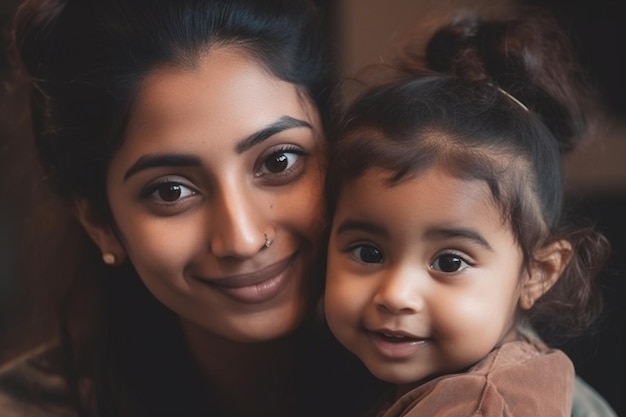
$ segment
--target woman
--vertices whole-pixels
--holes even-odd
[[[87,254],[66,250],[62,256],[87,265],[97,278],[90,298],[69,291],[62,309],[62,345],[42,351],[1,374],[0,385],[3,415],[44,415],[153,416],[358,415],[379,387],[313,323],[313,307],[321,292],[320,264],[315,262],[324,227],[321,192],[325,165],[325,145],[322,123],[328,90],[324,44],[316,14],[308,2],[289,0],[53,0],[26,0],[16,15],[14,35],[23,68],[31,80],[34,137],[47,177],[66,201],[91,241]],[[80,271],[78,285],[84,287],[89,275]]]
[[[86,325],[94,331],[77,336],[67,327],[58,371],[68,377],[68,389],[59,388],[79,413],[103,415],[315,415],[326,411],[318,408],[317,377],[328,358],[310,355],[313,332],[302,330],[320,293],[321,277],[313,277],[324,224],[321,193],[325,161],[325,139],[318,109],[324,108],[327,90],[324,45],[315,11],[307,1],[146,1],[25,1],[16,14],[15,39],[23,66],[33,83],[32,96],[35,140],[48,177],[70,204],[94,245],[91,255],[100,278],[96,320]]]

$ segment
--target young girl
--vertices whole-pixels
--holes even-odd
[[[565,40],[547,18],[536,17],[489,23],[472,17],[461,18],[440,30],[428,43],[425,64],[432,72],[420,71],[412,60],[400,66],[409,75],[365,92],[348,107],[338,126],[327,179],[333,220],[329,242],[325,307],[329,327],[341,343],[358,356],[376,377],[396,385],[395,393],[377,413],[384,416],[570,416],[575,375],[572,363],[563,352],[547,347],[531,330],[535,322],[572,332],[586,328],[599,309],[594,276],[609,252],[606,240],[591,229],[568,227],[561,220],[562,183],[560,153],[571,149],[585,133],[588,97]]]

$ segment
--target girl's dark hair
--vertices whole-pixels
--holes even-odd
[[[122,144],[129,111],[146,74],[161,65],[173,65],[191,69],[210,48],[225,46],[239,48],[255,59],[273,76],[297,86],[305,96],[314,101],[324,119],[327,111],[328,87],[332,69],[329,65],[324,16],[310,0],[24,0],[18,9],[13,22],[12,41],[21,74],[30,87],[30,104],[34,140],[45,177],[64,200],[71,203],[74,198],[85,199],[102,222],[111,222],[105,184],[106,172],[111,158]],[[95,409],[98,416],[153,415],[207,415],[207,409],[217,408],[207,396],[206,383],[188,355],[176,317],[148,292],[130,264],[112,269],[103,266],[97,249],[83,233],[75,240],[80,244],[64,247],[60,251],[73,264],[68,269],[77,284],[65,287],[60,308],[62,349],[66,374],[79,413],[87,415]],[[47,285],[53,285],[57,278],[53,272],[38,270]],[[78,231],[76,222],[68,221]]]
[[[589,135],[595,111],[592,90],[586,82],[567,38],[548,16],[527,11],[515,18],[485,21],[474,15],[466,15],[452,21],[437,31],[429,42],[424,56],[408,56],[400,60],[393,80],[371,88],[349,103],[335,124],[328,177],[329,212],[333,213],[340,191],[370,168],[377,167],[389,171],[389,186],[394,185],[435,165],[459,178],[485,181],[502,212],[503,221],[510,225],[524,256],[524,267],[528,268],[538,248],[564,238],[573,245],[573,256],[562,276],[551,290],[540,299],[524,318],[533,322],[549,320],[554,324],[552,331],[561,330],[570,336],[586,329],[600,311],[601,303],[595,277],[608,256],[609,246],[605,238],[590,228],[576,228],[565,224],[561,218],[563,189],[561,154],[573,149],[577,143]]]

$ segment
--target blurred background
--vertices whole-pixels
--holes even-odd
[[[593,219],[613,244],[613,254],[600,280],[605,298],[605,316],[596,330],[562,347],[572,358],[580,375],[606,398],[619,415],[626,416],[626,326],[621,320],[626,314],[626,265],[620,261],[626,257],[626,40],[626,30],[618,7],[623,0],[524,0],[529,3],[552,10],[572,36],[581,60],[600,90],[609,118],[605,131],[568,158],[566,168],[568,199],[581,216]],[[57,247],[47,259],[40,254],[25,252],[22,248],[22,234],[32,216],[43,216],[57,204],[41,187],[37,172],[32,172],[33,155],[23,141],[28,140],[28,131],[22,117],[26,104],[23,95],[13,84],[8,57],[3,52],[0,56],[0,218],[0,362],[12,356],[29,341],[30,333],[51,331],[43,309],[27,303],[36,290],[20,272],[16,260],[21,259],[42,263],[53,262],[50,256],[63,257],[63,247]],[[513,0],[317,0],[332,17],[337,69],[340,77],[348,76],[364,66],[385,60],[396,52],[397,45],[408,38],[425,41],[440,20],[459,8],[475,9],[487,15],[514,4]],[[4,52],[6,48],[6,31],[11,15],[17,4],[17,0],[0,0],[0,48]],[[50,230],[50,245],[55,245],[65,232],[63,224]],[[24,169],[7,173],[2,168],[10,161],[13,166],[17,160]],[[41,197],[32,199],[33,192],[37,192]]]

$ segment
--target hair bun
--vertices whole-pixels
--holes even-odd
[[[478,16],[466,13],[456,17],[448,24],[436,32],[427,45],[425,54],[426,64],[430,69],[440,72],[453,74],[471,80],[482,80],[486,78],[481,51],[481,31],[482,23]]]
[[[585,72],[578,61],[572,43],[553,16],[540,9],[532,8],[515,8],[509,15],[496,19],[483,19],[474,13],[466,12],[457,16],[437,31],[426,46],[424,64],[430,69],[474,81],[486,81],[503,90],[527,107],[544,122],[557,141],[562,152],[566,152],[574,148],[579,141],[587,137],[596,125],[596,120],[600,114],[600,100],[588,81]]]

